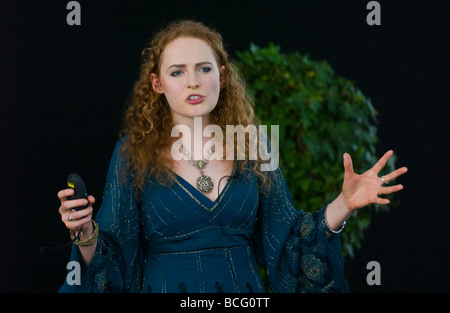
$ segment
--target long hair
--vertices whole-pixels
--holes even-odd
[[[259,125],[258,121],[254,114],[253,99],[248,93],[244,81],[240,76],[235,65],[230,62],[223,45],[222,36],[214,30],[198,22],[182,20],[170,24],[155,35],[148,46],[142,52],[142,58],[139,77],[135,83],[129,105],[125,112],[121,136],[125,136],[125,142],[123,146],[123,152],[127,159],[129,167],[134,177],[134,183],[138,190],[143,190],[147,178],[153,177],[161,184],[170,184],[174,181],[170,171],[173,160],[167,152],[176,139],[170,136],[173,126],[171,111],[164,94],[159,94],[152,89],[151,73],[155,73],[159,78],[162,54],[166,46],[177,38],[184,37],[200,39],[207,43],[214,53],[219,68],[224,67],[223,80],[217,105],[211,113],[211,122],[221,127],[225,134],[226,125],[241,125],[245,127],[250,124]],[[261,180],[266,181],[266,175],[259,171],[259,161],[250,161],[247,156],[245,160],[237,162],[239,169],[254,172]],[[248,157],[248,149],[245,150]]]

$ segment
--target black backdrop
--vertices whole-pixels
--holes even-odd
[[[40,254],[39,246],[62,244],[68,240],[68,234],[57,211],[59,203],[55,193],[63,187],[67,174],[74,170],[84,177],[90,193],[96,196],[98,209],[109,160],[120,124],[124,105],[137,76],[140,52],[153,31],[172,20],[182,18],[194,18],[218,29],[223,34],[229,53],[248,49],[250,41],[262,46],[271,41],[281,46],[284,51],[301,51],[316,60],[326,59],[339,75],[354,80],[379,111],[379,155],[392,148],[398,157],[398,166],[408,165],[409,172],[401,181],[406,189],[397,195],[400,204],[388,213],[380,213],[374,217],[361,249],[357,250],[354,258],[346,261],[346,274],[353,292],[448,292],[449,266],[448,205],[444,204],[448,172],[448,71],[449,1],[381,1],[381,26],[369,26],[366,22],[368,1],[333,0],[291,1],[81,1],[81,26],[68,26],[66,22],[68,0],[6,1],[0,2],[1,39],[0,43],[1,137],[0,292],[55,292],[65,279],[69,249],[58,253]],[[381,286],[368,286],[366,264],[373,259],[381,264]]]

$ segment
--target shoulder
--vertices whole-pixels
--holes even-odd
[[[113,152],[113,158],[116,159],[125,159],[126,152],[128,143],[128,137],[127,135],[118,139],[115,144]]]
[[[128,160],[126,152],[127,146],[127,141],[126,136],[124,136],[116,141],[112,154],[110,161],[109,170],[120,168],[120,169],[127,168],[128,166]]]
[[[122,149],[127,145],[128,141],[128,135],[126,135],[122,137],[117,140],[115,144],[115,150],[120,150]]]

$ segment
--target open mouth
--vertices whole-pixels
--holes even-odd
[[[191,104],[196,104],[200,103],[204,101],[205,97],[201,95],[191,95],[187,97],[186,102],[190,103]]]

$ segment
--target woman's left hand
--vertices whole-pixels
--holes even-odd
[[[399,184],[391,186],[383,186],[407,172],[407,168],[403,167],[381,177],[377,176],[384,167],[393,154],[392,149],[384,154],[372,168],[360,175],[356,174],[353,170],[352,159],[348,153],[344,153],[344,167],[345,171],[342,192],[343,199],[346,203],[349,210],[353,211],[357,209],[373,203],[382,204],[389,204],[390,200],[378,197],[381,195],[387,195],[402,190],[403,186]]]

